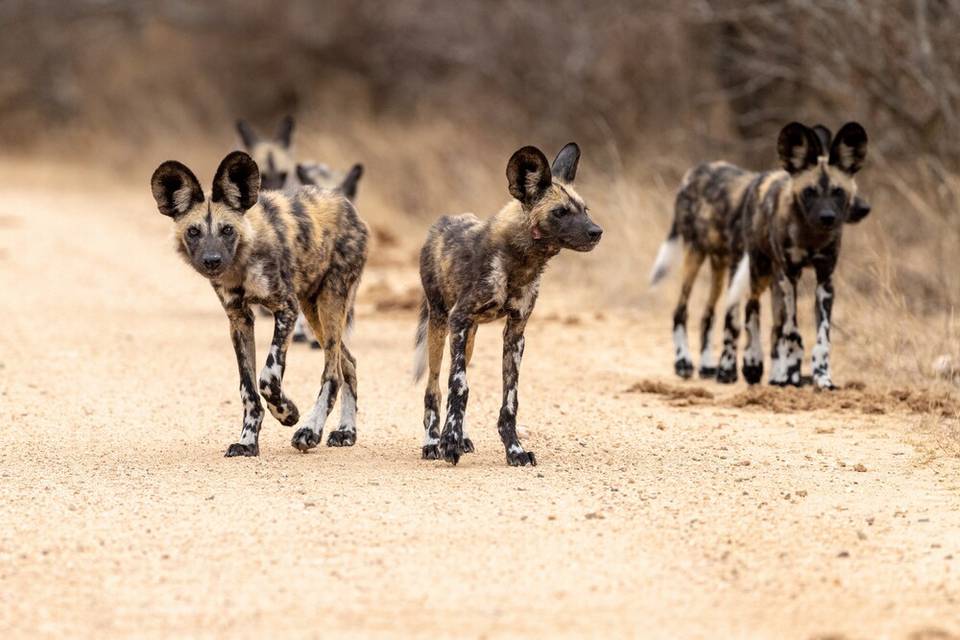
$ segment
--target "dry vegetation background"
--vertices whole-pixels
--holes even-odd
[[[871,134],[870,159],[858,182],[875,209],[868,221],[848,231],[842,260],[836,334],[848,371],[872,371],[891,380],[931,376],[931,362],[940,354],[960,355],[954,309],[958,300],[960,165],[960,2],[955,0],[797,1],[741,3],[718,0],[641,1],[389,0],[189,1],[5,0],[0,6],[0,154],[107,175],[121,188],[143,191],[145,216],[153,213],[146,178],[159,161],[174,157],[197,169],[205,183],[223,152],[237,144],[232,123],[239,116],[268,129],[286,112],[298,116],[298,156],[340,165],[359,160],[368,166],[358,202],[363,215],[414,249],[428,223],[440,213],[470,210],[489,215],[507,199],[503,169],[511,151],[532,142],[552,154],[571,138],[584,148],[580,187],[608,235],[595,254],[561,258],[547,290],[573,289],[585,304],[657,308],[664,312],[665,338],[675,284],[651,295],[644,276],[671,217],[673,192],[684,170],[694,162],[724,158],[757,170],[774,166],[776,133],[787,121],[824,122],[835,130],[846,120],[860,120]]]

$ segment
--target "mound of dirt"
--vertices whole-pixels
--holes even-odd
[[[783,388],[757,387],[738,393],[726,401],[728,405],[738,408],[756,407],[777,413],[820,410],[853,411],[876,415],[890,413],[935,413],[945,416],[956,416],[960,411],[960,402],[953,394],[919,389],[896,389],[885,392],[870,390],[862,383],[854,383],[830,392],[820,392],[810,388]]]
[[[775,413],[788,413],[820,410],[851,411],[876,415],[896,413],[936,414],[952,418],[960,415],[960,399],[948,392],[939,392],[922,389],[896,389],[884,392],[867,389],[863,382],[852,382],[831,392],[818,391],[811,387],[799,388],[790,387],[784,388],[762,386],[752,387],[715,403],[735,408],[755,408]],[[663,396],[674,405],[706,404],[715,399],[714,394],[701,387],[676,386],[650,379],[639,381],[625,391],[630,392],[645,393]]]
[[[685,406],[704,403],[714,399],[714,395],[709,391],[701,387],[690,387],[670,385],[659,381],[646,379],[638,382],[626,389],[626,393],[644,393],[665,396],[673,406]]]

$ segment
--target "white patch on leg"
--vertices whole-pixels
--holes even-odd
[[[676,325],[673,331],[673,340],[675,348],[675,360],[691,361],[691,356],[688,347],[685,327],[681,325]]]
[[[323,430],[328,414],[328,405],[330,396],[332,389],[332,384],[329,380],[323,383],[319,396],[306,421],[305,426],[315,433],[321,434]]]
[[[257,407],[256,402],[247,393],[245,389],[241,392],[244,409],[244,422],[239,443],[245,445],[251,445],[256,443],[262,417],[258,420],[255,414]]]
[[[461,370],[453,377],[450,392],[458,396],[462,396],[466,394],[468,388],[465,370]]]
[[[712,369],[717,367],[717,363],[711,347],[713,327],[712,327],[704,334],[704,342],[700,356],[700,365],[701,369]]]
[[[508,447],[508,452],[512,454],[523,454],[524,450],[521,445],[517,442],[515,442]]]
[[[439,418],[437,412],[430,410],[426,413],[424,420],[424,431],[423,446],[434,445],[439,444],[439,438],[431,436],[431,433],[437,429]]]
[[[829,360],[830,352],[829,322],[826,318],[825,314],[821,314],[821,320],[817,332],[817,339],[812,351],[812,363],[815,385],[821,388],[828,388],[833,386]],[[818,285],[816,291],[816,301],[819,309],[824,309],[827,301],[833,296],[822,285]]]
[[[347,385],[345,385],[341,397],[341,409],[340,426],[346,428],[343,430],[352,431],[356,431],[357,407],[357,403],[356,398]]]
[[[748,334],[748,343],[744,351],[744,361],[747,366],[756,366],[762,364],[762,344],[760,334],[759,317],[759,313],[752,313],[747,320],[746,327]]]

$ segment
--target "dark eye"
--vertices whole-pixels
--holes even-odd
[[[568,209],[563,207],[554,208],[551,213],[554,217],[561,218],[565,216],[569,213]]]
[[[226,236],[224,237],[229,237],[233,236],[234,232],[235,232],[233,226],[226,225],[221,228],[221,235]]]
[[[834,187],[831,192],[832,197],[839,199],[845,199],[845,193],[843,189],[839,187]]]
[[[279,172],[278,175],[279,184],[284,185],[285,185],[287,177],[287,172]]]
[[[804,199],[811,199],[817,197],[818,195],[816,188],[812,187],[807,187],[803,189],[801,194]]]
[[[201,232],[199,228],[194,226],[187,229],[187,233],[188,237],[192,238],[196,238],[200,236]]]

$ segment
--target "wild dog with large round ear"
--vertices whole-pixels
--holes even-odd
[[[260,169],[262,188],[266,190],[278,190],[295,185],[295,173],[296,163],[294,159],[292,138],[295,122],[292,116],[286,115],[280,122],[274,135],[266,138],[259,135],[250,124],[243,120],[238,120],[236,125],[243,147],[255,161]]]
[[[483,222],[471,214],[443,217],[431,227],[420,257],[420,273],[424,291],[417,334],[415,376],[418,380],[429,367],[424,416],[424,438],[420,455],[425,459],[443,459],[453,464],[475,449],[465,429],[468,388],[466,370],[472,355],[478,325],[506,317],[503,339],[503,395],[498,427],[508,464],[517,466],[537,464],[534,453],[523,449],[516,432],[519,368],[524,349],[524,329],[537,300],[540,278],[550,258],[563,249],[590,251],[598,244],[603,230],[591,220],[586,204],[573,187],[580,159],[580,148],[572,142],[562,149],[551,166],[540,149],[527,145],[514,153],[506,166],[507,188],[513,199],[493,217]],[[440,369],[448,331],[450,335],[451,362],[446,417],[442,432],[440,428]]]
[[[730,314],[742,291],[748,294],[745,323],[748,338],[743,367],[744,376],[751,385],[761,379],[763,370],[758,299],[765,289],[771,287],[774,322],[770,384],[800,386],[803,345],[796,318],[797,283],[803,269],[812,266],[817,276],[816,307],[817,340],[812,354],[813,382],[820,389],[834,389],[830,364],[830,326],[834,294],[832,275],[837,263],[844,224],[856,222],[869,212],[869,205],[857,198],[854,176],[863,166],[867,151],[867,135],[860,123],[846,123],[832,139],[825,127],[810,128],[798,123],[789,123],[779,134],[777,149],[785,171],[768,173],[751,185],[743,204],[744,258],[731,289]]]
[[[676,195],[673,220],[666,239],[661,245],[650,273],[650,285],[655,285],[667,276],[676,263],[682,263],[682,281],[679,299],[673,314],[674,370],[679,377],[688,378],[696,372],[687,337],[687,305],[699,271],[704,262],[709,261],[711,268],[711,285],[706,307],[700,321],[700,355],[699,374],[701,378],[716,377],[720,383],[733,383],[738,379],[737,364],[737,345],[740,329],[735,305],[725,316],[723,327],[723,346],[719,360],[712,351],[711,339],[714,322],[715,307],[723,290],[725,277],[746,287],[749,281],[749,273],[743,270],[740,278],[735,278],[743,247],[742,217],[747,194],[766,174],[746,170],[726,162],[712,162],[697,165],[685,174]],[[805,147],[801,156],[801,166],[813,152],[825,156],[831,148],[833,134],[826,126],[818,124],[811,128],[820,146],[813,145],[803,127],[791,127],[787,133]],[[851,203],[845,223],[856,223],[870,213],[870,204],[857,194]],[[762,361],[762,353],[751,352],[750,368]],[[791,156],[786,159],[789,166],[795,159]],[[796,149],[792,147],[785,154],[792,154]],[[741,297],[734,292],[733,299]]]
[[[357,385],[355,360],[341,340],[367,254],[368,230],[350,202],[340,193],[308,187],[286,192],[262,192],[259,167],[249,155],[238,150],[224,157],[216,172],[208,200],[193,173],[183,164],[172,160],[159,165],[150,183],[159,211],[174,220],[177,251],[195,270],[209,280],[229,319],[231,337],[238,365],[244,414],[240,439],[226,450],[227,457],[259,455],[258,437],[263,417],[261,394],[273,416],[287,427],[299,421],[299,411],[281,388],[292,330],[300,308],[324,343],[325,365],[319,397],[304,426],[294,434],[291,445],[303,452],[319,444],[327,416],[343,386],[340,427],[329,435],[327,446],[351,446],[356,440]],[[273,340],[257,385],[254,330],[253,304],[265,306],[274,316]]]

